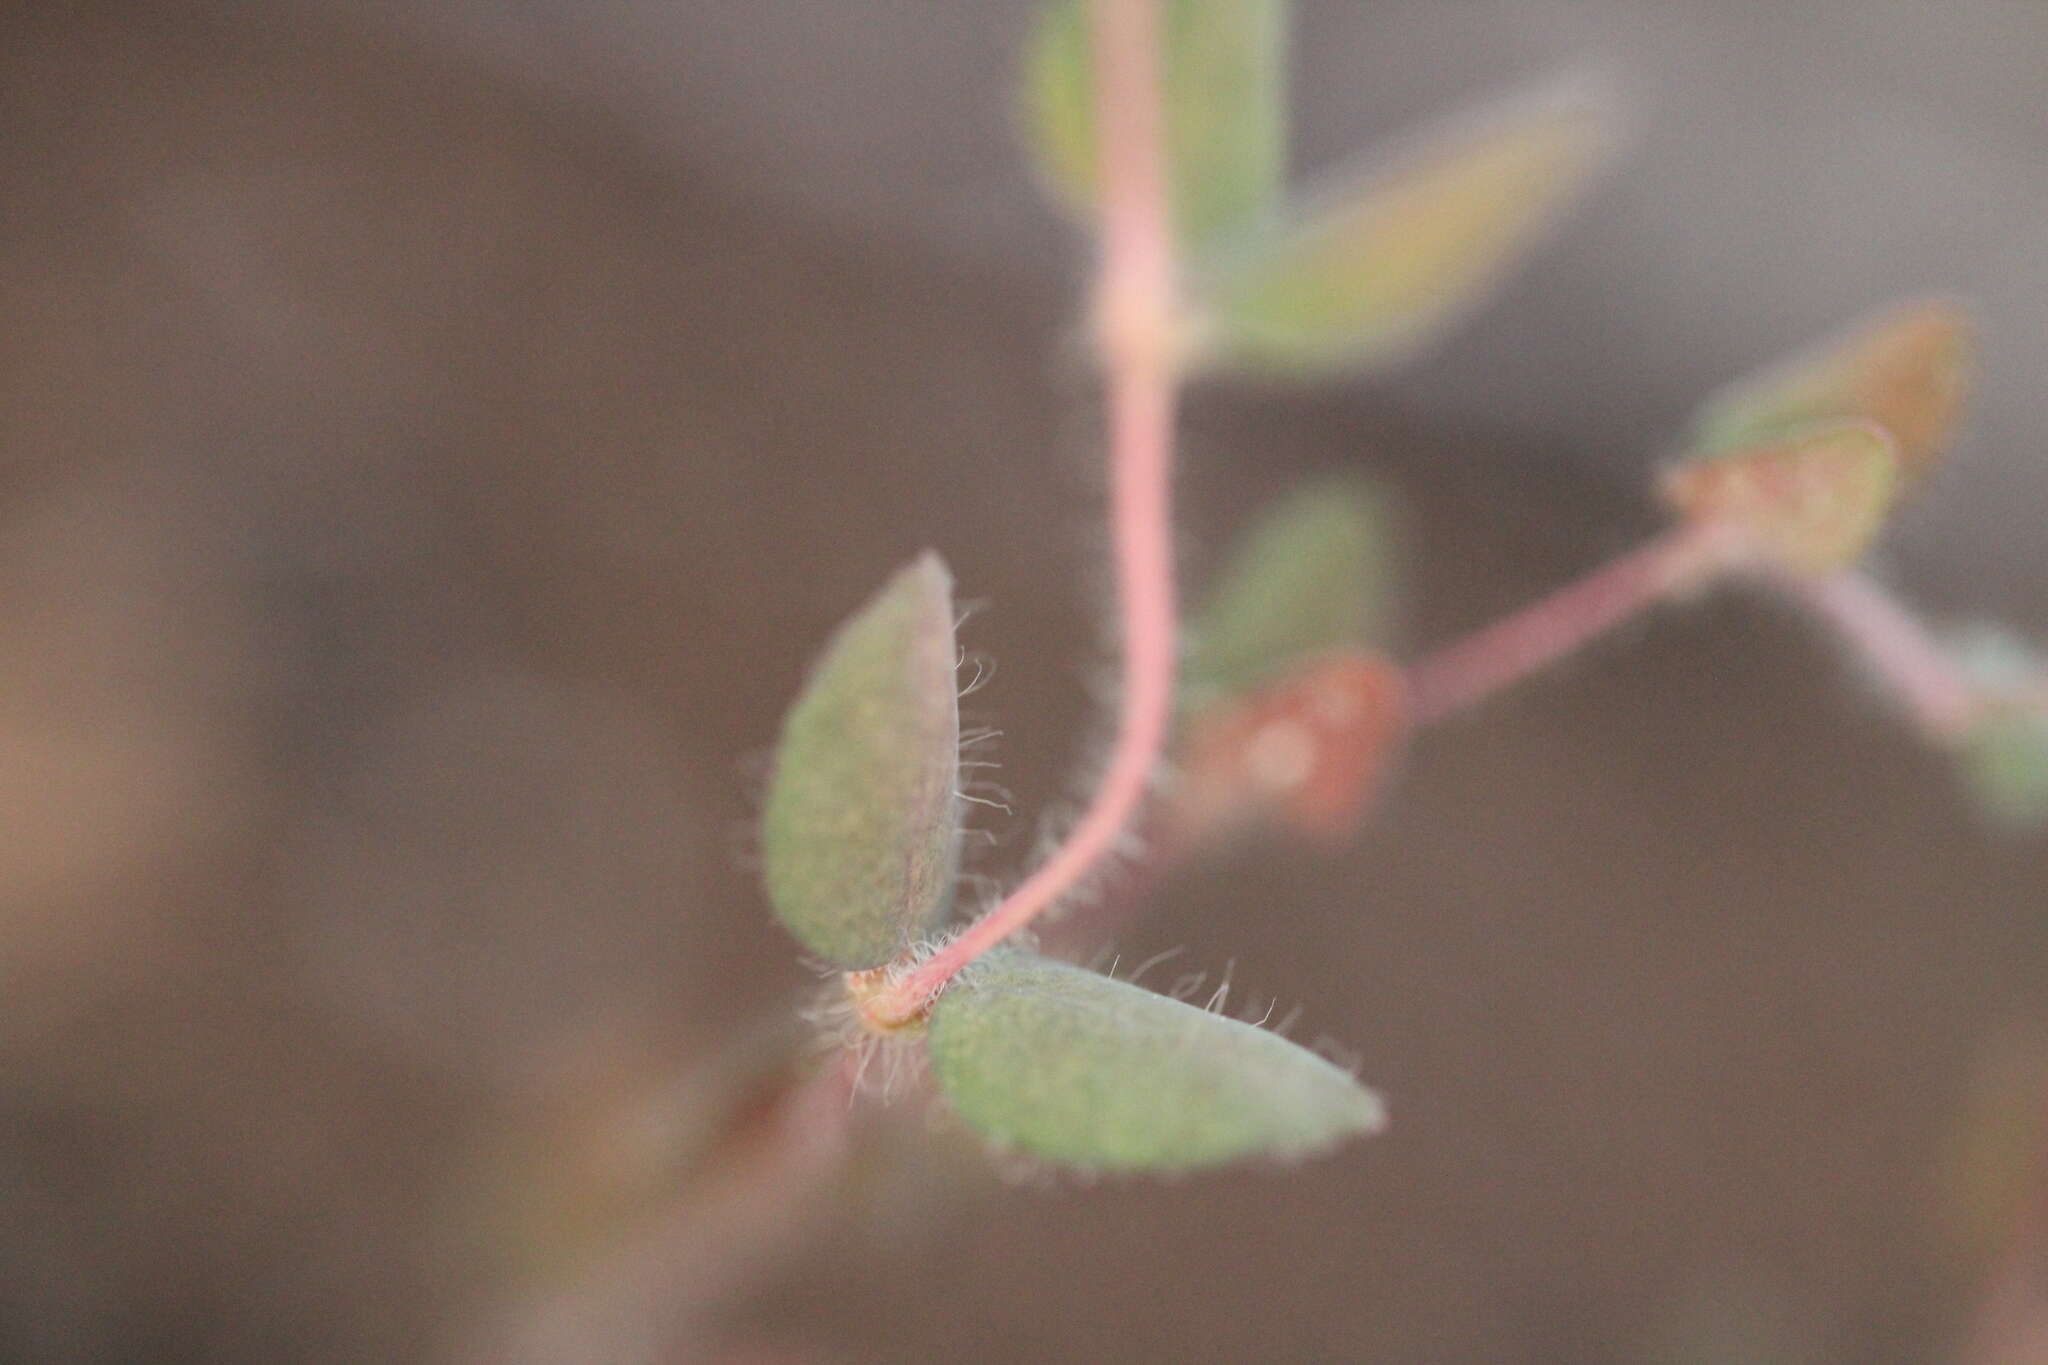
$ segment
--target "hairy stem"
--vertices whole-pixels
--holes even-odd
[[[1781,586],[1853,644],[1886,684],[1894,691],[1924,733],[1936,741],[1949,742],[1966,734],[1979,712],[1979,688],[1961,673],[1924,625],[1904,606],[1868,575],[1850,568],[1822,578],[1788,573],[1778,576]]]
[[[1434,723],[1485,700],[1673,594],[1700,585],[1728,563],[1723,547],[1728,533],[1713,523],[1690,523],[1676,527],[1552,595],[1439,650],[1410,667],[1408,679],[1412,722],[1418,726]]]
[[[1163,749],[1172,709],[1177,649],[1170,515],[1170,479],[1176,387],[1173,352],[1175,270],[1164,149],[1157,0],[1095,0],[1092,13],[1102,194],[1101,245],[1095,323],[1107,391],[1112,534],[1123,652],[1122,691],[1117,738],[1092,802],[1061,846],[996,908],[899,981],[875,1006],[881,1019],[914,1015],[962,968],[1056,903],[1112,853],[1141,805]]]

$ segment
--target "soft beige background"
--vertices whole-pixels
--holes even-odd
[[[806,656],[871,583],[922,544],[942,549],[982,611],[965,638],[1002,665],[974,705],[1000,722],[1019,811],[984,868],[1007,872],[1070,788],[1100,666],[1090,419],[1065,321],[1081,250],[1035,198],[1009,143],[1007,67],[1025,7],[772,4],[91,6],[18,11],[0,62],[0,796],[10,817],[0,851],[0,1360],[423,1359],[511,1283],[498,1245],[451,1210],[480,1148],[572,1077],[669,1075],[808,980],[762,909],[744,854],[752,772]],[[1940,1148],[1980,1055],[2042,1006],[2044,846],[1993,841],[1829,649],[1781,610],[1733,597],[1657,623],[1421,747],[1382,824],[1336,861],[1250,848],[1186,872],[1132,939],[1308,1006],[1306,1028],[1348,1045],[1395,1105],[1391,1137],[1288,1174],[983,1193],[958,1209],[838,1222],[791,1274],[729,1299],[729,1318],[802,1358],[1653,1362],[1727,1317],[1766,1339],[1745,1360],[1917,1363],[1940,1355],[1973,1293],[1935,1231]],[[1985,391],[1971,438],[1893,542],[1898,580],[1931,603],[1984,605],[2048,636],[2042,413],[2048,11],[1983,1],[1958,5],[1307,4],[1298,51],[1303,161],[1314,166],[1460,100],[1578,66],[1607,71],[1637,109],[1634,157],[1489,315],[1413,373],[1328,393],[1207,392],[1191,407],[1183,488],[1191,568],[1294,472],[1354,462],[1387,472],[1413,504],[1415,643],[1443,639],[1626,545],[1652,523],[1636,479],[1692,399],[1723,376],[1902,291],[1948,286],[1980,301],[1988,334]]]

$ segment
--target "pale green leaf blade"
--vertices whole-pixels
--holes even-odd
[[[1967,309],[1952,299],[1933,297],[1902,301],[1795,355],[1727,385],[1703,403],[1694,418],[1687,448],[1698,455],[1711,455],[1763,442],[1791,427],[1827,419],[1866,418],[1889,430],[1897,441],[1904,473],[1913,478],[1931,468],[1952,439],[1969,389],[1974,365],[1973,329]]]
[[[962,1119],[999,1146],[1061,1165],[1112,1171],[1183,1171],[1258,1156],[1296,1156],[1326,1149],[1346,1138],[1380,1131],[1386,1123],[1382,1102],[1344,1070],[1272,1033],[1068,964],[1017,951],[1000,951],[983,960],[942,995],[932,1011],[928,1041],[933,1072],[940,1088]]]
[[[1302,210],[1211,262],[1193,283],[1195,320],[1190,344],[1199,363],[1307,378],[1344,368],[1385,366],[1410,358],[1478,304],[1588,184],[1615,140],[1610,106],[1589,89],[1516,102],[1434,134],[1392,164],[1318,195]]]
[[[1163,98],[1175,223],[1183,245],[1194,250],[1248,227],[1266,216],[1279,195],[1285,168],[1287,7],[1283,0],[1168,0],[1162,8]],[[1026,54],[1024,92],[1026,134],[1048,186],[1085,220],[1094,218],[1098,200],[1098,141],[1089,9],[1084,0],[1058,0],[1045,8]]]
[[[1308,656],[1387,644],[1395,594],[1397,534],[1393,512],[1382,493],[1362,478],[1338,476],[1314,481],[1282,497],[1243,534],[1191,625],[1183,694],[1190,713],[1242,697],[1301,664]]]
[[[776,915],[808,950],[840,968],[869,968],[888,961],[931,929],[951,899],[960,833],[956,664],[951,578],[938,556],[928,553],[900,572],[836,633],[786,718],[764,813],[763,852],[767,888]]]

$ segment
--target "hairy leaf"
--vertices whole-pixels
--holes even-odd
[[[1197,713],[1242,697],[1300,665],[1307,656],[1383,643],[1388,632],[1394,593],[1392,517],[1383,498],[1371,486],[1356,478],[1338,477],[1311,483],[1289,494],[1265,512],[1239,542],[1190,628],[1191,644],[1183,687],[1188,710]]]
[[[1177,1172],[1259,1155],[1284,1156],[1308,1153],[1384,1127],[1383,1104],[1348,1073],[1275,1034],[1080,968],[1017,950],[992,953],[940,997],[932,1012],[928,1041],[934,1076],[952,1105],[970,1125],[998,1144],[1054,1163],[1101,1170]]]
[[[1826,419],[1865,418],[1883,426],[1896,439],[1903,473],[1912,478],[1926,471],[1950,443],[1968,389],[1973,351],[1969,316],[1960,304],[1942,297],[1901,302],[1794,356],[1726,387],[1703,404],[1695,418],[1689,447],[1699,454],[1715,454],[1765,441],[1791,427]]]
[[[1521,102],[1438,133],[1388,167],[1317,196],[1310,206],[1212,263],[1194,282],[1197,354],[1210,363],[1287,375],[1314,376],[1345,367],[1386,365],[1407,359],[1479,302],[1590,180],[1612,141],[1612,117],[1602,101],[1576,94]]]
[[[1898,461],[1890,435],[1868,421],[1824,423],[1779,436],[1773,443],[1680,464],[1668,472],[1662,488],[1667,501],[1689,519],[1730,523],[1743,529],[1756,550],[1802,572],[1823,573],[1855,562],[1882,528],[1898,488]]]
[[[1192,250],[1253,224],[1269,213],[1284,177],[1286,130],[1285,82],[1287,7],[1283,0],[1167,0],[1162,9],[1162,96],[1174,217],[1181,241]],[[1092,219],[1098,202],[1098,139],[1090,20],[1085,0],[1058,0],[1046,8],[1026,56],[1025,125],[1047,183],[1076,211]]]
[[[932,927],[949,901],[956,873],[959,832],[956,665],[950,576],[938,556],[928,553],[904,569],[836,633],[786,718],[764,816],[763,849],[768,892],[779,920],[813,953],[842,968],[866,968],[883,964]]]

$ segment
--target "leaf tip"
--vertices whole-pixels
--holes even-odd
[[[1900,300],[1857,320],[1838,333],[1724,386],[1699,407],[1693,419],[1689,444],[1696,456],[1709,457],[1768,440],[1804,423],[1861,416],[1880,423],[1897,440],[1901,471],[1910,481],[1927,473],[1952,442],[1972,384],[1976,349],[1972,308],[1957,295],[1932,293]]]

